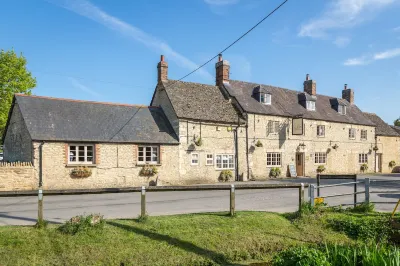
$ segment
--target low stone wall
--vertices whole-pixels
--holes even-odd
[[[28,190],[37,189],[38,185],[38,180],[36,177],[34,168],[30,162],[18,162],[12,163],[0,162],[0,191]]]

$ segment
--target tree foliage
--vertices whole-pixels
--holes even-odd
[[[12,102],[14,93],[18,93],[31,94],[31,90],[36,86],[36,80],[26,68],[27,62],[26,58],[21,54],[18,56],[14,50],[6,51],[1,49],[0,54],[0,136],[3,136],[4,131],[6,124],[8,115]]]
[[[396,126],[400,127],[400,118],[396,119],[394,122],[394,126]]]

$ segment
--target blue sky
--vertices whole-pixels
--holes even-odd
[[[27,56],[29,69],[37,79],[38,84],[33,94],[58,97],[113,102],[149,104],[156,82],[156,67],[160,54],[164,54],[169,64],[169,77],[174,80],[180,78],[219,52],[282,2],[282,0],[177,0],[162,1],[137,0],[15,0],[2,2],[2,15],[0,19],[0,49],[13,49]],[[317,93],[340,97],[344,83],[355,90],[356,103],[363,111],[374,112],[390,123],[400,115],[399,101],[400,95],[400,0],[289,0],[281,9],[223,55],[231,64],[231,78],[278,86],[300,91],[307,72],[317,81]],[[184,80],[213,84],[215,70],[213,62]]]

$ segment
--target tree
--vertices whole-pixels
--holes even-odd
[[[24,93],[30,95],[32,90],[36,85],[36,80],[26,68],[27,60],[21,53],[19,57],[14,50],[6,51],[1,49],[0,54],[0,137],[3,136],[10,108],[12,103],[14,93]]]
[[[396,119],[394,122],[394,126],[396,126],[400,127],[400,118]]]

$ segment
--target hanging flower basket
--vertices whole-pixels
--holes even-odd
[[[258,140],[255,145],[257,147],[263,147],[263,145],[261,141],[259,140]]]
[[[390,161],[389,163],[389,167],[392,168],[394,168],[396,166],[396,162],[394,161]]]
[[[91,169],[85,166],[86,167],[81,167],[73,168],[70,173],[71,177],[80,178],[86,178],[91,176],[92,174],[92,173]]]
[[[154,166],[150,165],[147,165],[143,166],[139,173],[140,176],[145,176],[150,177],[148,176],[153,176],[158,173],[158,169]]]
[[[203,142],[201,137],[200,137],[198,138],[194,141],[194,142],[196,146],[202,146]]]

